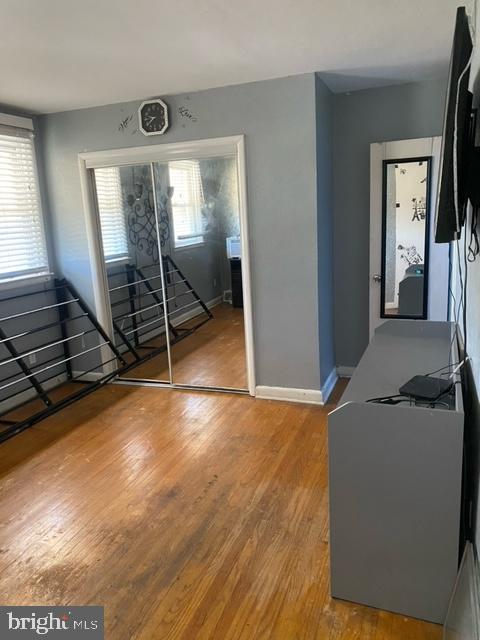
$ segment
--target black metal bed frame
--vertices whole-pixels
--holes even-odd
[[[94,314],[72,284],[65,279],[55,279],[52,286],[0,299],[0,347],[7,355],[0,360],[0,375],[4,367],[10,367],[10,373],[0,379],[0,443],[21,432],[46,417],[53,414],[108,382],[127,362],[97,320]],[[41,409],[35,410],[25,418],[17,420],[10,415],[39,398],[45,406]],[[82,383],[83,387],[57,400],[52,397],[53,390],[72,382]],[[78,373],[74,372],[72,365],[77,359],[88,354],[95,357],[94,365]],[[22,303],[23,310],[5,315],[5,308]],[[32,320],[31,326],[19,330],[17,325],[28,318]],[[45,301],[39,306],[31,305],[31,300],[41,296]],[[29,397],[15,405],[14,398],[26,393]],[[79,339],[82,347],[74,351],[70,348]],[[114,369],[103,376],[103,368],[110,364]],[[98,374],[93,380],[85,379],[88,374]],[[14,400],[14,404],[5,408],[4,404]],[[92,346],[87,347],[85,340],[91,341]],[[45,315],[56,316],[46,321]],[[108,355],[102,357],[102,347]],[[27,347],[26,341],[34,344]],[[64,378],[57,385],[58,378]]]
[[[143,267],[127,264],[119,270],[108,273],[109,294],[126,289],[127,296],[111,303],[112,311],[122,306],[128,306],[128,312],[112,313],[113,330],[120,340],[116,342],[118,348],[128,350],[134,358],[133,362],[123,369],[122,373],[168,350],[166,345],[157,346],[148,344],[152,339],[166,331],[167,324],[169,335],[169,342],[171,346],[189,336],[204,324],[213,318],[213,314],[200,297],[189,281],[170,256],[163,256],[162,263],[166,294],[166,300],[164,305],[159,264],[154,264]],[[200,320],[191,327],[185,328],[174,326],[170,319],[172,311],[171,303],[187,296],[193,297],[192,301],[174,309],[174,313],[197,306],[199,313],[194,315],[195,319],[200,316]],[[119,276],[123,276],[127,282],[115,286],[113,280]],[[142,318],[144,313],[155,313],[155,311],[161,312],[155,317]],[[171,294],[171,289],[180,286],[186,290]],[[132,327],[126,330],[123,324],[126,319],[130,320]],[[147,270],[151,268],[159,269],[152,275],[148,275]],[[150,353],[140,355],[139,350],[146,350]],[[147,340],[142,342],[142,338],[149,336]],[[163,307],[167,306],[167,315]],[[146,297],[148,302],[143,306]]]
[[[113,326],[118,342],[111,339],[98,321],[95,315],[73,285],[67,279],[55,279],[53,285],[0,299],[0,354],[3,350],[0,362],[0,443],[21,432],[103,386],[117,376],[160,354],[167,349],[166,345],[156,346],[147,344],[151,339],[165,331],[165,319],[168,315],[169,303],[188,294],[193,297],[193,302],[175,308],[174,314],[198,304],[200,308],[199,315],[203,317],[191,327],[181,328],[168,321],[169,341],[172,345],[187,337],[214,316],[171,258],[167,255],[164,259],[163,268],[165,279],[167,316],[165,312],[161,285],[157,290],[152,282],[161,276],[148,276],[144,269],[127,264],[124,271],[111,274],[112,278],[122,273],[127,279],[126,284],[109,287],[109,292],[127,289],[128,297],[118,302],[128,305],[129,313],[113,316]],[[95,358],[93,365],[79,372],[74,371],[73,362],[88,354]],[[34,400],[40,400],[44,406],[37,410],[32,407],[27,418],[14,419],[13,414],[23,407],[27,408]],[[54,398],[54,390],[76,382],[82,387],[72,385],[72,392],[64,397]],[[142,319],[144,314],[154,310],[160,311],[154,321]],[[187,290],[170,296],[169,290],[181,284]],[[35,320],[32,326],[21,328],[22,322],[28,318]],[[21,310],[5,315],[5,309],[16,305]],[[127,317],[132,329],[124,331],[121,325]],[[44,301],[39,307],[31,303],[39,295]],[[29,397],[16,403],[14,399],[26,393]],[[155,303],[141,306],[146,296]],[[127,351],[134,357],[130,363],[126,358]],[[3,367],[11,371],[1,378]],[[81,348],[74,348],[80,339]],[[86,340],[91,341],[92,345],[87,347]],[[145,328],[155,326],[153,331]],[[147,341],[141,342],[146,335]]]

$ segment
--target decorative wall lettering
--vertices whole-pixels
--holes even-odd
[[[128,128],[133,119],[133,114],[130,114],[121,121],[118,127],[118,131],[123,132],[125,132]]]
[[[194,123],[198,121],[198,118],[194,115],[192,113],[189,109],[189,108],[184,105],[178,108],[179,115],[184,119],[188,120]]]

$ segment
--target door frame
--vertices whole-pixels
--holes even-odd
[[[436,273],[435,264],[445,267],[445,278],[437,277],[427,283],[428,309],[427,319],[448,320],[449,306],[448,281],[449,257],[447,245],[435,244],[434,236],[435,228],[434,223],[437,201],[436,196],[439,172],[442,136],[421,138],[389,141],[370,144],[370,190],[369,273],[369,339],[371,340],[376,328],[388,319],[380,318],[381,300],[381,286],[372,284],[375,276],[381,274],[382,258],[383,190],[383,160],[412,159],[419,157],[431,156],[430,210],[429,249],[429,275]],[[445,308],[439,317],[440,310],[434,304],[435,298],[445,294]]]
[[[94,299],[98,320],[110,336],[112,335],[112,322],[110,305],[106,293],[108,288],[106,270],[101,243],[100,221],[94,196],[94,186],[90,171],[96,168],[160,162],[171,160],[195,158],[206,158],[222,155],[235,155],[237,163],[242,272],[247,381],[248,393],[255,396],[255,370],[252,295],[248,215],[247,196],[247,182],[244,134],[233,136],[126,148],[78,153],[78,160],[82,198],[93,283]],[[195,386],[155,381],[148,381],[148,385],[178,388],[199,388]],[[224,388],[199,387],[205,389],[228,391]],[[136,383],[132,381],[127,384],[143,384],[140,380]]]

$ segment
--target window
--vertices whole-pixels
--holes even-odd
[[[174,239],[176,248],[200,244],[204,242],[202,216],[202,208],[204,201],[199,165],[198,161],[188,160],[169,162],[169,174],[170,186],[174,188],[171,201],[174,232]]]
[[[105,262],[111,262],[128,258],[128,240],[123,203],[120,173],[119,167],[95,168],[95,178],[98,208],[100,219]]]
[[[26,276],[46,275],[49,271],[48,259],[37,177],[33,134],[30,130],[0,125],[0,282]]]

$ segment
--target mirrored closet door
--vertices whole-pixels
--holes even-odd
[[[178,332],[171,347],[172,374],[174,384],[243,389],[247,388],[245,344],[242,291],[237,166],[235,156],[155,162],[154,170],[159,220],[168,230],[166,242],[162,247],[169,318],[174,330]]]
[[[241,390],[248,390],[242,272],[242,237],[240,209],[238,160],[236,153],[175,157],[148,163],[94,168],[93,172],[98,218],[100,225],[112,331],[116,342],[131,367],[120,375],[125,380],[165,383],[178,386]]]
[[[93,171],[105,267],[107,293],[110,307],[113,339],[128,364],[141,363],[129,370],[128,375],[132,378],[145,378],[149,372],[149,358],[155,359],[156,379],[163,382],[170,382],[170,377],[164,296],[160,259],[161,253],[157,232],[157,222],[151,164],[98,168]]]

